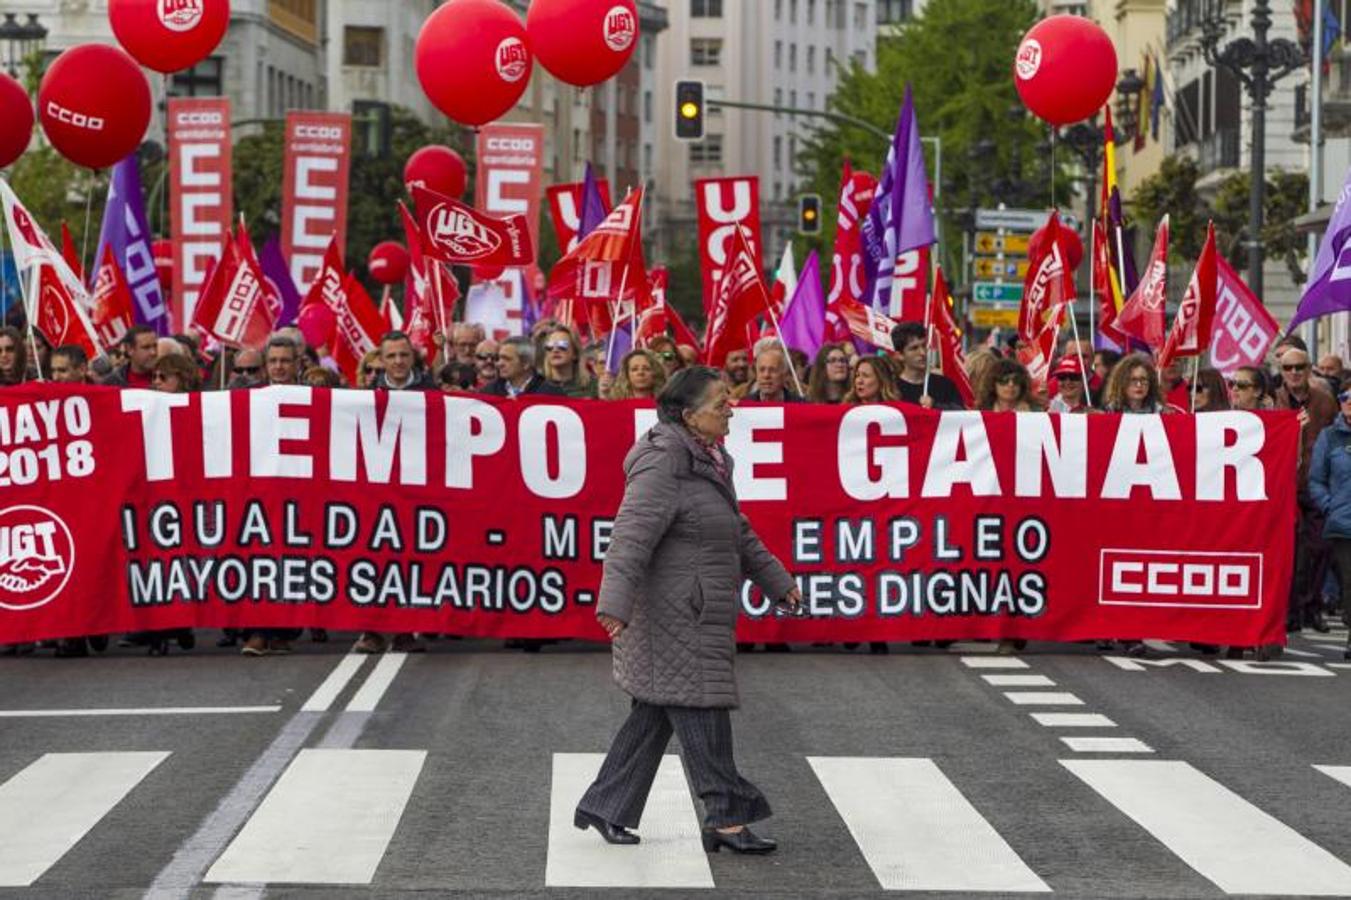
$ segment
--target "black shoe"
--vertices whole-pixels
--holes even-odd
[[[1306,622],[1314,631],[1321,634],[1325,634],[1330,633],[1331,629],[1322,612],[1318,610],[1315,610],[1307,616]]]
[[[869,653],[875,655],[884,655],[889,654],[889,647],[887,643],[883,642],[870,642],[869,647]]]
[[[728,833],[706,828],[702,833],[702,843],[706,852],[718,852],[724,846],[738,853],[762,854],[772,852],[776,849],[777,845],[774,840],[756,836],[749,828],[743,827],[740,831]]]
[[[577,808],[574,814],[574,827],[585,831],[588,827],[595,828],[603,839],[608,843],[618,845],[631,845],[640,843],[639,836],[620,826],[609,823],[600,817]]]
[[[1135,658],[1145,658],[1150,654],[1147,645],[1140,641],[1128,641],[1122,643],[1127,656]]]

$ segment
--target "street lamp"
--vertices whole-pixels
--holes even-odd
[[[1202,19],[1201,44],[1206,62],[1213,67],[1226,69],[1244,85],[1252,101],[1252,137],[1250,191],[1250,218],[1248,236],[1248,286],[1257,297],[1262,298],[1263,245],[1261,237],[1264,215],[1265,169],[1265,120],[1266,102],[1278,81],[1306,64],[1308,60],[1304,52],[1294,41],[1268,38],[1272,20],[1269,0],[1254,0],[1251,19],[1254,38],[1240,37],[1220,48],[1219,43],[1226,30],[1225,0],[1207,0]]]
[[[16,79],[19,75],[18,65],[31,53],[42,45],[47,35],[47,29],[40,24],[36,14],[29,13],[25,22],[19,22],[15,13],[5,13],[0,25],[0,42],[4,43],[6,50],[6,67],[9,74]]]

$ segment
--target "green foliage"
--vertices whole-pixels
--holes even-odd
[[[1243,171],[1232,173],[1218,186],[1213,199],[1208,202],[1195,189],[1200,172],[1195,162],[1182,156],[1166,157],[1158,172],[1141,182],[1131,200],[1132,214],[1138,226],[1152,228],[1165,213],[1170,215],[1170,262],[1186,265],[1197,259],[1204,243],[1206,220],[1214,220],[1218,251],[1239,271],[1247,266],[1247,250],[1245,246],[1249,221],[1250,173]],[[1267,173],[1264,201],[1264,224],[1261,235],[1267,257],[1283,259],[1296,284],[1305,279],[1303,264],[1307,251],[1306,237],[1296,233],[1293,221],[1308,210],[1308,175],[1275,169]]]
[[[676,239],[664,264],[668,267],[667,303],[672,304],[690,327],[695,328],[704,320],[703,299],[703,284],[697,242],[692,236],[684,240]]]
[[[970,207],[997,201],[1046,207],[1050,202],[1051,155],[1047,152],[1048,126],[1023,112],[1010,72],[1020,37],[1040,16],[1034,0],[945,0],[929,4],[899,35],[879,42],[876,72],[867,72],[855,64],[846,70],[829,102],[830,109],[867,121],[891,134],[907,83],[911,83],[921,134],[941,137],[943,154],[939,212],[945,249],[961,246],[959,215]],[[842,162],[847,156],[856,169],[879,173],[889,143],[855,126],[831,124],[814,130],[798,160],[800,174],[808,181],[807,190],[819,192],[826,202],[825,230],[818,241],[799,240],[798,250],[813,247],[826,254],[833,243]],[[1070,192],[1070,181],[1060,169],[1069,154],[1064,154],[1056,172],[1056,196],[1062,203]],[[933,181],[933,144],[924,144]]]

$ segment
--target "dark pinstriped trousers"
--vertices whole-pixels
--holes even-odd
[[[637,828],[666,747],[673,731],[679,738],[688,775],[705,808],[704,828],[714,828],[748,824],[771,816],[769,803],[757,788],[738,774],[733,757],[733,739],[729,710],[650,705],[634,700],[629,716],[614,739],[598,775],[578,804],[578,808],[624,828]]]

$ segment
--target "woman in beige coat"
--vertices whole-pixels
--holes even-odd
[[[734,673],[735,629],[742,581],[749,577],[767,596],[797,607],[802,598],[791,576],[761,542],[737,506],[731,473],[732,459],[722,445],[732,413],[726,385],[714,369],[697,367],[676,372],[657,398],[659,423],[638,441],[625,459],[626,488],[605,560],[597,616],[613,640],[614,678],[633,699],[630,715],[616,737],[597,778],[580,801],[574,819],[578,828],[594,827],[610,844],[637,844],[636,829],[664,751],[674,730],[680,739],[690,777],[705,806],[704,849],[762,853],[775,850],[775,842],[754,835],[745,825],[770,816],[769,804],[757,788],[738,774],[733,756],[730,710],[739,704]]]

